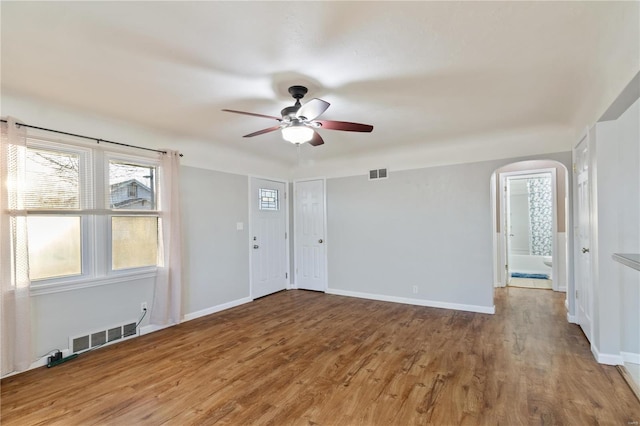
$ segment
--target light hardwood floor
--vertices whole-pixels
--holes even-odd
[[[532,289],[506,288],[496,290],[496,315],[488,315],[364,300],[304,291],[281,292],[239,307],[188,322],[181,325],[97,350],[57,367],[39,369],[2,380],[1,425],[157,425],[244,424],[299,425],[372,425],[543,424],[586,425],[590,424],[637,425],[640,420],[640,405],[614,366],[597,365],[579,328],[566,322],[563,304],[564,294]]]

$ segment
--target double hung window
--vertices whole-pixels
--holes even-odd
[[[155,157],[131,156],[94,148],[89,148],[34,139],[29,139],[27,143],[25,205],[27,212],[28,245],[30,273],[33,288],[89,282],[94,283],[103,279],[153,273],[157,264],[159,223],[158,194],[159,159]]]

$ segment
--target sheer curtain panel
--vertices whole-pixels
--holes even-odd
[[[0,189],[0,306],[1,328],[0,371],[2,375],[26,370],[32,362],[30,310],[30,289],[27,229],[27,216],[25,207],[26,179],[26,129],[16,125],[16,120],[10,117],[2,124],[0,142],[0,172],[2,185]]]
[[[180,323],[182,318],[182,278],[181,257],[180,198],[179,179],[180,157],[178,152],[169,150],[162,158],[160,169],[160,224],[159,228],[158,269],[156,277],[155,290],[152,311],[151,309],[150,323],[156,325],[170,325]]]

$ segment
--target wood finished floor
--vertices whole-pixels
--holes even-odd
[[[208,424],[345,425],[490,424],[637,425],[640,420],[640,405],[614,366],[597,365],[579,328],[566,322],[563,304],[564,294],[532,289],[508,288],[496,289],[496,315],[487,315],[357,299],[304,291],[281,292],[254,302],[92,352],[50,370],[45,367],[2,380],[1,387],[1,425],[204,425]]]

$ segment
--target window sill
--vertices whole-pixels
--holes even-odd
[[[157,268],[131,273],[115,274],[103,277],[91,278],[84,278],[77,280],[71,280],[63,282],[52,283],[52,284],[32,285],[30,289],[30,296],[36,296],[69,291],[105,285],[114,284],[144,279],[155,278],[157,274]]]

